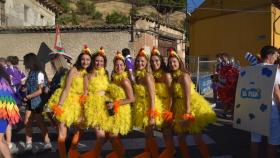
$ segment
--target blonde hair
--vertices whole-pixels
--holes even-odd
[[[138,59],[138,58],[143,57],[145,58],[147,62],[145,70],[146,68],[146,72],[152,73],[150,72],[152,72],[151,69],[149,59],[147,56],[143,56],[137,55],[135,59],[135,69],[138,70],[138,66],[137,68],[136,63]]]
[[[59,70],[63,68],[66,69],[70,69],[70,65],[68,64],[67,59],[66,59],[61,55],[56,55],[56,56],[52,61],[53,65],[56,70]]]
[[[190,75],[190,73],[187,68],[187,67],[184,63],[180,57],[174,56],[169,56],[168,58],[168,62],[167,66],[169,70],[171,70],[169,62],[171,58],[176,58],[178,60],[179,64],[179,68],[181,71],[186,73]]]

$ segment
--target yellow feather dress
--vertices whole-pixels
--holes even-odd
[[[84,78],[82,77],[86,74],[86,70],[82,70],[79,72],[83,75],[81,76],[74,76],[71,85],[69,92],[64,102],[61,106],[63,112],[60,116],[56,116],[56,119],[66,124],[67,127],[69,127],[73,124],[75,124],[79,123],[81,115],[81,110],[80,97],[83,93],[84,92],[83,87],[83,82]],[[61,80],[61,87],[57,89],[48,101],[49,108],[52,109],[53,106],[57,104],[65,86],[66,82],[66,76],[63,76]]]
[[[162,110],[165,111],[169,111],[170,98],[169,96],[168,89],[165,83],[161,82],[157,82],[156,81],[155,86],[156,95],[161,102],[162,104]]]
[[[142,130],[149,125],[149,121],[148,112],[150,109],[150,104],[149,106],[150,100],[148,90],[146,87],[141,84],[139,84],[135,83],[133,87],[134,87],[135,101],[133,108],[133,114],[132,112],[133,120],[133,126],[138,128]],[[156,126],[161,128],[163,122],[162,111],[163,113],[162,104],[158,97],[155,94],[155,109],[158,113],[158,115],[159,116],[155,117],[155,124]],[[146,76],[144,75],[146,74],[139,75],[143,77]]]
[[[103,68],[99,70],[96,70],[97,74],[97,76],[93,77],[89,80],[88,93],[88,97],[84,105],[84,114],[87,128],[88,127],[98,127],[102,129],[106,129],[109,126],[107,121],[109,116],[107,112],[106,104],[107,96],[105,95],[100,95],[100,92],[105,92],[108,90],[109,82],[108,77],[105,72],[105,68]]]
[[[175,132],[179,133],[188,132],[192,134],[201,133],[201,132],[207,125],[216,121],[216,115],[214,111],[212,109],[208,101],[202,96],[195,91],[195,87],[193,83],[191,83],[191,89],[190,106],[190,110],[193,115],[194,115],[195,119],[194,121],[189,124],[191,125],[184,127],[179,123],[177,122],[182,121],[182,115],[186,113],[185,104],[185,100],[184,98],[182,85],[180,83],[174,82],[173,84],[172,82],[173,96],[173,108],[175,116],[175,123],[174,128]]]
[[[126,104],[124,105],[120,105],[120,106],[117,113],[114,114],[116,115],[110,116],[109,116],[108,120],[108,124],[109,126],[105,129],[104,130],[108,132],[110,132],[114,134],[119,134],[124,135],[128,134],[129,130],[130,132],[132,128],[132,125],[131,108],[130,104]],[[125,72],[121,74],[115,74],[113,77],[113,82],[110,84],[108,89],[110,98],[113,100],[118,100],[127,98],[124,90],[121,86],[121,82],[124,78],[128,78],[128,76],[126,72]]]

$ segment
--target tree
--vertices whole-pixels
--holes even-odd
[[[78,9],[79,7],[79,12],[82,14],[89,15],[93,18],[91,19],[100,19],[102,18],[102,14],[100,12],[96,11],[96,8],[94,4],[89,2],[90,1],[85,0],[81,0],[77,3]]]
[[[69,5],[69,0],[56,0],[57,3],[61,6],[62,6],[62,8],[66,11],[64,12],[68,12],[70,8]]]
[[[126,25],[129,24],[129,17],[126,16],[120,13],[114,11],[114,12],[106,16],[106,23],[109,24],[122,24]]]

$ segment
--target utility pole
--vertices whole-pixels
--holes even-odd
[[[131,41],[129,42],[134,42],[134,29],[135,17],[134,13],[135,15],[135,0],[131,0],[132,9],[131,10]]]
[[[185,29],[185,55],[189,55],[188,45],[187,45],[189,42],[189,21],[188,6],[188,0],[186,0],[185,11],[185,26],[186,24]]]

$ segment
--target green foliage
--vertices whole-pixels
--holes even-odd
[[[80,20],[79,19],[79,18],[76,13],[72,12],[71,17],[72,15],[72,17],[71,21],[73,25],[78,25]]]
[[[102,14],[100,12],[96,11],[91,14],[92,19],[102,19]]]
[[[96,8],[94,4],[86,0],[82,0],[78,1],[77,5],[80,13],[83,14],[89,15],[93,18],[91,19],[100,19],[102,18],[102,14],[100,12],[96,11]]]
[[[139,5],[143,4],[147,4],[154,3],[157,1],[153,0],[135,0],[137,4],[141,4]]]
[[[114,12],[106,16],[106,23],[109,24],[122,24],[126,25],[129,24],[129,17],[126,16],[120,13],[114,11]]]
[[[56,17],[56,22],[57,24],[66,25],[70,24],[74,25],[78,25],[80,21],[80,20],[76,13],[72,12],[72,14],[68,15],[70,14],[66,15],[63,15],[57,18]]]
[[[90,2],[86,0],[80,0],[77,2],[77,6],[79,10],[79,12],[87,14],[90,14],[91,12],[92,6]]]
[[[72,16],[70,15],[62,15],[57,18],[56,19],[56,23],[58,24],[65,25],[71,22],[72,18]]]
[[[70,8],[69,5],[69,0],[56,0],[57,3],[61,6],[62,6],[62,8],[66,11],[64,12],[68,12]]]

